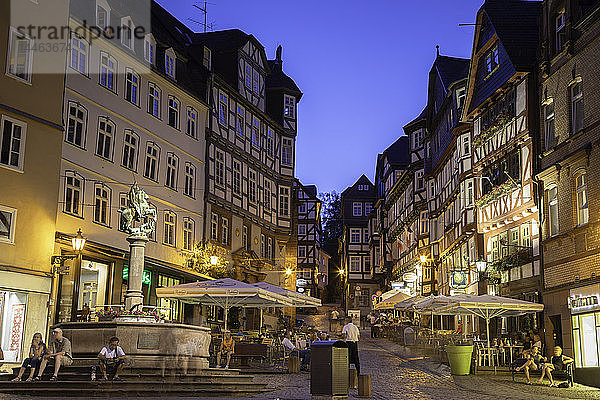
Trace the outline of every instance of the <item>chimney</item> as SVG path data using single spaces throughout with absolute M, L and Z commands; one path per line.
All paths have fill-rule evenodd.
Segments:
M 282 69 L 282 46 L 280 45 L 279 44 L 276 50 L 276 56 L 274 65 L 275 65 L 280 72 Z

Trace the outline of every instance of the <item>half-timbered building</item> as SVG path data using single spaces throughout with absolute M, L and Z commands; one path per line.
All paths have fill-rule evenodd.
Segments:
M 425 145 L 426 150 L 425 175 L 427 191 L 427 209 L 429 220 L 430 252 L 424 252 L 427 264 L 431 263 L 437 271 L 438 293 L 445 295 L 463 292 L 478 293 L 477 284 L 479 280 L 475 267 L 475 262 L 480 254 L 477 251 L 476 216 L 474 202 L 474 180 L 472 176 L 471 141 L 470 124 L 461 124 L 460 119 L 466 96 L 466 84 L 470 60 L 438 55 L 429 74 L 427 130 Z
M 540 123 L 539 152 L 540 156 L 539 193 L 543 203 L 541 233 L 543 256 L 543 290 L 547 347 L 561 345 L 566 354 L 575 359 L 576 379 L 582 383 L 597 386 L 598 351 L 600 340 L 596 333 L 600 326 L 599 312 L 600 276 L 600 211 L 593 199 L 599 195 L 600 177 L 598 170 L 600 155 L 597 144 L 600 139 L 600 105 L 597 94 L 600 90 L 600 71 L 597 66 L 600 49 L 600 1 L 561 1 L 543 1 L 541 55 L 539 69 Z
M 390 288 L 393 282 L 398 283 L 398 277 L 394 277 L 392 272 L 398 256 L 398 249 L 397 242 L 389 239 L 389 225 L 388 212 L 391 206 L 387 203 L 392 201 L 390 195 L 392 188 L 402 173 L 408 166 L 408 138 L 400 137 L 382 153 L 378 154 L 375 173 L 375 190 L 376 200 L 373 213 L 369 217 L 369 227 L 371 262 L 374 267 L 372 271 L 373 278 L 382 282 L 382 288 Z
M 379 286 L 371 280 L 371 259 L 369 253 L 369 241 L 368 216 L 371 212 L 375 198 L 374 184 L 363 174 L 354 184 L 343 191 L 341 195 L 341 214 L 343 225 L 343 230 L 339 248 L 341 268 L 344 272 L 346 283 L 346 309 L 361 310 L 361 316 L 367 315 L 371 308 L 371 295 L 379 290 Z
M 317 189 L 315 185 L 304 185 L 296 180 L 293 187 L 293 234 L 297 241 L 297 271 L 296 290 L 302 293 L 312 296 L 317 297 L 319 285 L 323 279 L 318 280 L 323 270 L 319 268 L 323 263 L 321 251 L 321 239 L 322 235 L 321 222 L 321 212 L 322 202 L 317 196 Z
M 287 246 L 292 234 L 292 193 L 293 189 L 297 111 L 296 105 L 302 94 L 292 79 L 282 71 L 281 47 L 278 47 L 275 60 L 268 60 L 264 48 L 255 37 L 236 29 L 196 34 L 196 44 L 202 44 L 211 56 L 212 77 L 209 90 L 210 113 L 206 136 L 207 142 L 206 219 L 205 234 L 208 239 L 241 256 L 236 263 L 237 277 L 244 281 L 254 281 L 266 279 L 272 283 L 286 285 L 295 289 L 295 279 L 284 279 L 283 272 L 288 269 L 296 270 L 296 248 Z
M 477 14 L 467 92 L 462 119 L 473 124 L 471 147 L 475 180 L 475 200 L 478 231 L 483 233 L 484 251 L 488 264 L 488 274 L 501 280 L 499 285 L 490 286 L 490 292 L 540 302 L 540 255 L 538 227 L 539 223 L 538 208 L 534 197 L 535 187 L 533 176 L 535 153 L 532 137 L 537 130 L 538 123 L 537 112 L 538 108 L 535 69 L 538 44 L 538 16 L 540 12 L 540 2 L 512 0 L 487 0 Z M 534 318 L 532 328 L 539 322 Z M 517 329 L 509 324 L 508 328 Z

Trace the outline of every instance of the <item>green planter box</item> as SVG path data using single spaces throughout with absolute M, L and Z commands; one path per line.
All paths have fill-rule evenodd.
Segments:
M 446 345 L 446 350 L 448 358 L 450 365 L 452 375 L 469 375 L 470 372 L 471 360 L 473 349 L 473 345 Z

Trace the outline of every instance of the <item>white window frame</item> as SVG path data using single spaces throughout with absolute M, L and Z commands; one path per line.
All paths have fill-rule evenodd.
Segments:
M 298 258 L 306 258 L 307 251 L 306 246 L 302 245 L 300 246 L 298 246 Z
M 555 120 L 555 116 L 554 101 L 549 99 L 543 106 L 544 120 L 544 146 L 545 150 L 549 150 L 555 147 L 557 143 Z
M 575 199 L 577 222 L 577 226 L 582 226 L 588 224 L 589 220 L 589 209 L 588 186 L 588 180 L 587 173 L 584 171 L 576 174 L 575 181 Z
M 263 201 L 264 207 L 267 211 L 271 209 L 271 198 L 272 194 L 271 183 L 268 179 L 264 179 L 263 186 Z
M 104 32 L 109 25 L 110 27 L 110 16 L 111 8 L 105 0 L 96 0 L 95 19 L 96 25 Z M 100 17 L 99 8 L 105 13 L 104 17 L 104 21 L 101 21 Z
M 8 233 L 7 237 L 0 237 L 0 242 L 5 243 L 13 244 L 15 243 L 14 239 L 15 235 L 16 227 L 17 209 L 1 205 L 0 206 L 0 212 L 10 214 L 10 222 L 8 228 Z
M 195 198 L 195 189 L 196 185 L 195 181 L 196 175 L 196 168 L 191 162 L 185 162 L 185 176 L 184 195 L 189 196 L 187 197 Z
M 19 171 L 23 171 L 24 167 L 25 148 L 26 142 L 27 125 L 25 122 L 3 115 L 2 116 L 2 122 L 0 126 L 1 129 L 0 134 L 0 166 L 6 168 Z M 12 124 L 11 135 L 9 142 L 10 150 L 9 148 L 7 158 L 4 163 L 1 155 L 7 151 L 2 148 L 2 143 L 4 138 L 5 124 L 8 123 Z M 15 126 L 20 127 L 19 138 L 15 138 Z M 13 164 L 12 159 L 16 153 L 17 155 L 17 165 Z M 16 142 L 18 139 L 18 152 L 13 147 Z
M 584 120 L 584 102 L 583 87 L 581 78 L 578 78 L 570 85 L 569 90 L 570 95 L 571 115 L 571 131 L 573 135 L 583 130 Z M 577 112 L 581 107 L 581 117 L 580 126 L 577 126 Z M 579 93 L 575 94 L 575 88 L 579 88 Z
M 491 47 L 485 55 L 486 70 L 487 76 L 493 73 L 498 67 L 500 63 L 499 60 L 499 47 L 497 43 Z
M 175 129 L 179 130 L 180 126 L 181 107 L 181 103 L 178 98 L 172 95 L 168 95 L 168 108 L 167 125 Z
M 233 160 L 233 170 L 232 189 L 234 194 L 240 195 L 242 186 L 241 183 L 241 174 L 242 176 L 241 167 L 241 162 L 237 161 L 238 160 Z
M 352 209 L 352 215 L 355 217 L 359 217 L 363 216 L 363 206 L 362 202 L 353 202 Z
M 360 256 L 356 256 L 352 255 L 350 256 L 349 257 L 349 263 L 348 261 L 349 267 L 349 272 L 352 273 L 360 273 L 362 265 L 361 266 L 362 257 Z
M 130 16 L 126 16 L 121 18 L 121 44 L 130 50 L 134 51 L 134 36 L 135 26 Z
M 112 161 L 113 157 L 114 140 L 116 131 L 116 124 L 107 117 L 99 117 L 98 122 L 97 137 L 95 149 L 95 155 L 107 160 Z M 105 128 L 101 128 L 103 124 Z
M 217 214 L 213 213 L 211 215 L 211 240 L 216 241 L 218 241 L 218 236 L 219 232 L 218 229 L 219 217 Z
M 217 186 L 224 187 L 225 185 L 225 153 L 219 149 L 215 149 L 215 183 Z
M 155 64 L 156 42 L 152 34 L 147 34 L 144 39 L 144 59 L 149 63 L 153 65 Z
M 152 82 L 148 82 L 148 113 L 153 116 L 159 119 L 161 118 L 161 103 L 162 91 L 159 86 Z
M 252 170 L 248 169 L 248 199 L 250 203 L 256 204 L 257 200 L 257 191 L 256 176 L 256 172 Z
M 293 164 L 293 140 L 288 138 L 282 138 L 281 159 L 282 166 L 283 165 L 288 166 L 292 166 Z
M 106 226 L 110 226 L 111 202 L 112 193 L 110 188 L 106 185 L 100 183 L 94 185 L 94 208 L 92 220 L 95 223 Z
M 306 230 L 306 224 L 299 224 L 298 227 L 298 235 L 306 235 L 307 228 Z
M 179 161 L 179 157 L 172 152 L 167 152 L 166 163 L 166 173 L 165 186 L 173 190 L 177 191 L 177 184 Z
M 140 87 L 141 79 L 140 75 L 133 70 L 134 69 L 127 67 L 125 75 L 125 89 L 124 98 L 129 102 L 139 107 L 140 99 Z
M 296 105 L 295 97 L 287 95 L 284 95 L 284 117 L 292 119 L 295 119 L 296 115 L 295 109 Z
M 563 10 L 557 14 L 554 20 L 555 24 L 555 53 L 558 54 L 564 50 L 566 43 L 566 14 L 564 10 Z
M 243 138 L 245 135 L 245 111 L 243 107 L 238 104 L 236 107 L 236 133 L 239 137 Z
M 228 245 L 229 241 L 229 221 L 227 218 L 223 217 L 221 219 L 221 240 L 222 244 L 227 245 Z
M 106 89 L 116 93 L 118 64 L 117 60 L 108 53 L 101 50 L 100 54 L 99 77 L 99 84 Z M 106 59 L 106 63 L 104 62 Z
M 266 142 L 265 144 L 268 156 L 273 156 L 273 152 L 274 134 L 274 130 L 269 126 L 267 126 L 266 133 Z
M 129 129 L 124 130 L 123 145 L 123 152 L 121 162 L 121 166 L 132 171 L 137 172 L 137 166 L 139 146 L 139 136 L 133 131 Z
M 143 172 L 144 177 L 158 183 L 159 170 L 160 152 L 160 147 L 154 142 L 146 142 L 145 150 L 144 173 Z M 151 149 L 152 153 L 149 153 Z M 149 173 L 152 172 L 152 174 Z
M 164 211 L 163 228 L 163 244 L 175 247 L 176 245 L 176 214 L 169 210 Z
M 84 149 L 86 141 L 88 110 L 81 104 L 70 100 L 67 105 L 67 126 L 65 130 L 65 142 Z M 81 132 L 80 143 L 77 143 L 76 138 L 77 128 L 79 125 Z M 76 114 L 72 116 L 71 111 L 72 107 L 75 110 Z M 72 132 L 73 140 L 69 140 L 70 132 Z M 81 113 L 81 116 L 78 114 Z
M 550 185 L 546 190 L 547 205 L 548 211 L 548 236 L 551 237 L 558 235 L 560 226 L 559 217 L 558 190 L 557 185 Z
M 197 120 L 198 114 L 196 109 L 190 106 L 186 106 L 186 134 L 192 138 L 196 138 L 197 122 Z
M 64 200 L 65 198 L 63 212 L 71 215 L 79 217 L 83 217 L 83 205 L 84 193 L 85 179 L 80 175 L 76 173 L 72 172 L 66 172 L 65 175 Z M 78 193 L 78 198 L 74 202 L 74 193 Z M 67 200 L 69 196 L 68 195 L 69 192 L 71 192 L 71 200 L 70 202 Z M 75 185 L 75 180 L 79 181 L 79 186 Z M 77 206 L 77 210 L 74 212 L 74 208 L 75 203 Z M 69 183 L 69 179 L 71 179 L 73 183 Z
M 34 40 L 27 35 L 20 32 L 15 28 L 11 26 L 10 29 L 8 47 L 6 69 L 6 74 L 16 79 L 26 83 L 31 83 L 33 58 Z M 13 55 L 13 51 L 17 52 L 15 46 L 17 41 L 22 41 L 27 42 L 20 45 L 25 47 L 26 52 L 24 52 L 26 59 L 22 66 L 17 65 L 18 54 Z M 23 69 L 22 75 L 18 70 Z
M 78 35 L 73 32 L 71 34 L 71 39 L 70 68 L 84 75 L 88 76 L 88 67 L 89 47 L 89 43 L 85 39 Z
M 220 91 L 219 94 L 219 100 L 218 119 L 220 125 L 227 126 L 228 124 L 228 95 L 222 91 Z
M 203 65 L 209 70 L 211 70 L 211 58 L 212 60 L 211 51 L 209 47 L 204 46 L 203 53 Z
M 349 228 L 349 243 L 352 244 L 358 244 L 362 243 L 362 229 L 360 228 Z
M 285 187 L 281 186 L 279 188 L 279 215 L 282 217 L 288 217 L 289 215 L 289 200 L 290 198 L 289 187 Z
M 164 63 L 165 71 L 166 75 L 173 79 L 175 79 L 176 75 L 176 58 L 177 60 L 175 53 L 172 48 L 170 48 L 165 51 L 165 65 Z
M 183 250 L 189 251 L 193 251 L 194 239 L 195 224 L 194 220 L 188 217 L 183 217 Z

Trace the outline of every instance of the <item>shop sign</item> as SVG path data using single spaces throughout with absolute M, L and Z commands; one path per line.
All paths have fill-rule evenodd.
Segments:
M 417 279 L 417 275 L 413 272 L 408 272 L 402 275 L 404 276 L 402 277 L 405 282 L 415 282 Z
M 299 293 L 302 293 L 306 290 L 302 287 L 298 287 L 297 290 Z
M 456 271 L 451 271 L 451 275 L 450 286 L 454 289 L 465 289 L 467 286 L 468 280 L 466 271 L 454 270 Z
M 306 279 L 300 278 L 298 280 L 297 278 L 296 284 L 298 287 L 302 286 L 306 286 L 308 282 L 307 281 Z
M 404 286 L 404 282 L 393 282 L 391 283 L 392 289 L 402 289 Z
M 570 296 L 568 299 L 568 306 L 571 310 L 576 311 L 584 308 L 593 307 L 599 307 L 599 295 L 591 295 L 589 296 Z
M 151 272 L 147 270 L 143 270 L 142 283 L 143 284 L 151 285 Z M 128 280 L 128 276 L 129 268 L 126 264 L 123 269 L 122 276 L 123 280 Z

